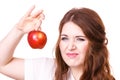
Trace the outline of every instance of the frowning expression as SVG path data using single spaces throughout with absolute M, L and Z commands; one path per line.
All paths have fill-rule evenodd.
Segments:
M 63 59 L 66 63 L 67 65 L 71 67 L 75 67 L 83 65 L 84 60 L 88 46 L 89 41 L 88 40 L 84 34 L 80 27 L 72 22 L 68 22 L 64 24 L 62 31 L 60 35 L 61 39 L 60 37 L 60 45 L 59 43 L 61 54 Z

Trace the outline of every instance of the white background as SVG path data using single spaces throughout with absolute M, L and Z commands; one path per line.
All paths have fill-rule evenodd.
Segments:
M 120 8 L 119 0 L 0 0 L 0 41 L 6 35 L 25 13 L 30 7 L 31 6 L 35 3 L 36 7 L 35 11 L 39 9 L 43 9 L 46 18 L 45 19 L 43 22 L 42 26 L 42 30 L 47 34 L 48 40 L 46 45 L 44 49 L 40 50 L 40 49 L 31 49 L 27 42 L 27 34 L 23 37 L 17 48 L 16 48 L 14 56 L 22 58 L 33 58 L 46 56 L 47 57 L 52 57 L 54 56 L 54 52 L 53 51 L 57 38 L 58 34 L 58 30 L 59 22 L 65 13 L 70 9 L 76 7 L 87 7 L 92 9 L 96 11 L 101 17 L 106 27 L 107 36 L 109 41 L 108 48 L 110 52 L 110 63 L 112 67 L 112 72 L 116 78 L 116 80 L 120 80 L 120 54 L 120 35 L 119 37 L 120 31 L 119 32 L 120 22 L 120 11 L 119 6 Z M 13 80 L 1 74 L 0 75 L 0 80 Z

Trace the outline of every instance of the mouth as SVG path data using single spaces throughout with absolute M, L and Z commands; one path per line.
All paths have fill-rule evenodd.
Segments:
M 78 53 L 67 53 L 66 55 L 70 58 L 76 58 L 78 55 Z

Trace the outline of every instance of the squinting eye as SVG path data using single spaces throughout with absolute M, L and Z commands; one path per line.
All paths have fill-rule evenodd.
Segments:
M 78 41 L 85 41 L 85 39 L 81 38 L 77 38 Z
M 68 40 L 68 38 L 66 37 L 62 37 L 61 40 Z

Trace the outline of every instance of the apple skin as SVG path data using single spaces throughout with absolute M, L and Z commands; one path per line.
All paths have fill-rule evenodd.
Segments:
M 32 30 L 34 31 L 30 31 L 28 34 L 28 37 L 27 38 L 28 42 L 31 47 L 31 48 L 36 49 L 41 49 L 45 47 L 43 46 L 45 46 L 47 41 L 47 37 L 45 33 L 39 30 Z

